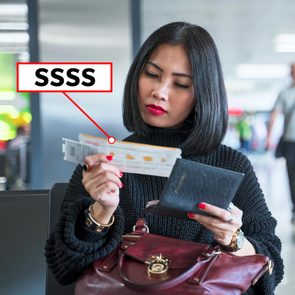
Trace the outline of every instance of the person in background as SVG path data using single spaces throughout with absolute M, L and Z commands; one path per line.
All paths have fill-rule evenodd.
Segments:
M 239 119 L 236 124 L 236 128 L 238 132 L 239 136 L 240 143 L 240 147 L 241 151 L 245 152 L 249 152 L 251 149 L 251 141 L 253 133 L 252 126 L 250 120 L 250 116 L 247 112 L 243 112 L 243 113 Z
M 274 125 L 279 114 L 283 114 L 284 118 L 283 137 L 283 156 L 285 157 L 289 183 L 292 205 L 292 223 L 295 223 L 295 63 L 291 64 L 291 69 L 290 73 L 292 81 L 290 86 L 280 92 L 272 110 L 271 113 L 268 126 L 268 133 L 266 143 L 266 149 L 271 149 L 271 135 Z
M 8 180 L 7 188 L 10 190 L 23 190 L 27 188 L 29 184 L 30 180 L 30 164 L 29 166 L 30 158 L 30 149 L 31 145 L 30 128 L 30 124 L 25 124 L 18 127 L 16 137 L 7 143 L 7 148 L 6 152 L 7 158 L 6 172 Z
M 208 32 L 202 27 L 182 22 L 175 22 L 160 27 L 147 39 L 139 50 L 130 68 L 125 85 L 123 107 L 123 120 L 127 129 L 133 132 L 125 141 L 162 146 L 177 147 L 182 150 L 182 158 L 243 173 L 245 176 L 233 201 L 233 206 L 227 210 L 216 207 L 205 202 L 198 204 L 199 208 L 212 216 L 188 213 L 188 219 L 183 219 L 153 215 L 143 216 L 142 212 L 148 202 L 159 199 L 167 178 L 157 176 L 123 173 L 113 164 L 111 155 L 98 154 L 86 157 L 85 164 L 76 167 L 63 200 L 59 222 L 47 241 L 45 252 L 48 264 L 58 281 L 63 284 L 68 284 L 76 280 L 84 269 L 94 261 L 111 253 L 120 243 L 122 235 L 131 231 L 138 218 L 145 218 L 151 233 L 180 239 L 205 243 L 219 243 L 224 250 L 242 256 L 260 253 L 268 256 L 274 263 L 273 273 L 263 275 L 257 283 L 248 290 L 246 294 L 273 294 L 275 288 L 283 278 L 283 262 L 281 256 L 281 243 L 275 232 L 277 222 L 267 207 L 263 194 L 249 159 L 238 151 L 221 144 L 227 129 L 228 115 L 227 100 L 218 52 L 214 41 Z

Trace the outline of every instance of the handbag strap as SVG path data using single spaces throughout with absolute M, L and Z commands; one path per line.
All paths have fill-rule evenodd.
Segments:
M 149 233 L 149 229 L 146 223 L 145 219 L 142 218 L 137 220 L 135 225 L 133 226 L 133 230 L 132 234 L 138 234 L 142 235 L 146 233 Z

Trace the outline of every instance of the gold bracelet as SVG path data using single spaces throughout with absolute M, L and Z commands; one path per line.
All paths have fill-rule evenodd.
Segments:
M 86 224 L 89 228 L 98 232 L 100 232 L 107 228 L 111 227 L 114 223 L 115 219 L 115 217 L 116 216 L 112 215 L 111 220 L 108 224 L 102 224 L 96 221 L 93 216 L 93 204 L 87 209 L 86 216 Z

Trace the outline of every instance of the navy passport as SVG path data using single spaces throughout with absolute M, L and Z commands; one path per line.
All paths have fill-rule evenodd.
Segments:
M 144 213 L 148 213 L 160 215 L 184 218 L 187 218 L 187 213 L 198 213 L 207 215 L 205 212 L 198 209 L 198 204 L 202 202 L 206 202 L 224 209 L 228 208 L 229 204 L 233 199 L 237 191 L 244 176 L 244 174 L 230 170 L 207 165 L 184 159 L 177 159 L 159 200 L 152 201 L 147 203 Z

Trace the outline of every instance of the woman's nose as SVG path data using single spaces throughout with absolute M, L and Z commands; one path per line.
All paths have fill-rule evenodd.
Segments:
M 167 101 L 169 96 L 168 93 L 169 95 L 168 87 L 164 85 L 163 85 L 159 87 L 158 88 L 153 90 L 151 94 L 152 97 L 159 100 Z

